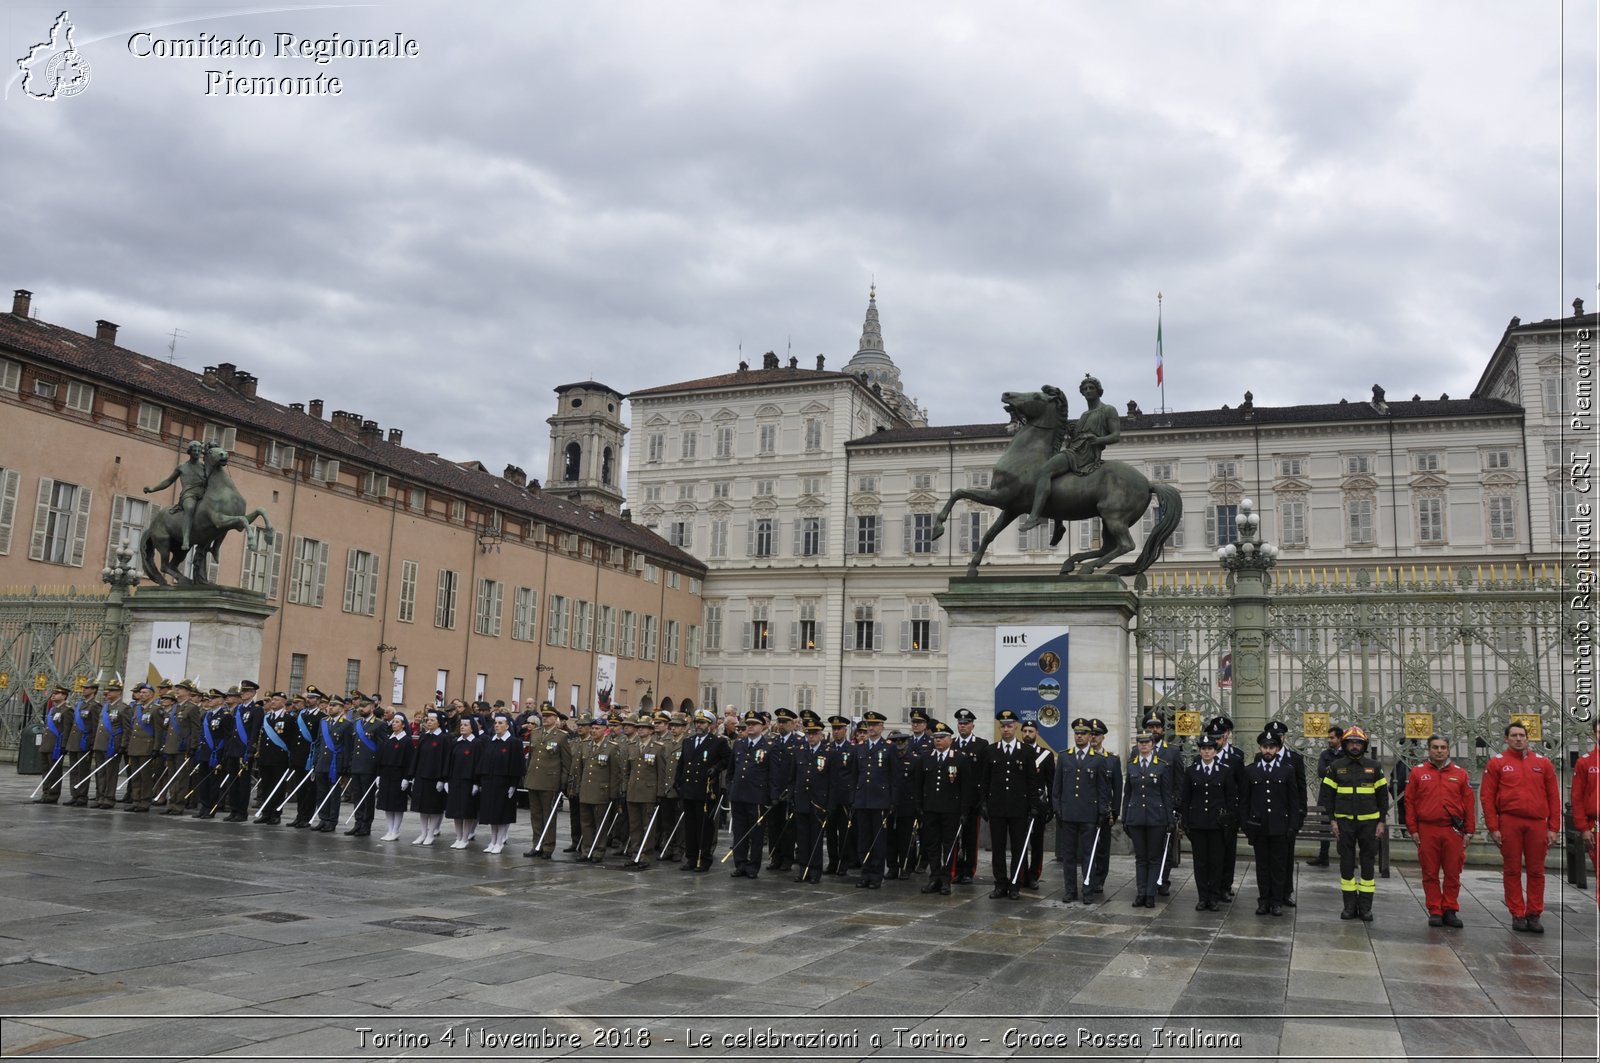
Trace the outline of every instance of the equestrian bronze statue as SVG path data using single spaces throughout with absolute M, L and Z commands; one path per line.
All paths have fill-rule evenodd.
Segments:
M 139 550 L 146 576 L 158 585 L 167 585 L 164 573 L 180 584 L 207 584 L 207 559 L 216 560 L 223 540 L 231 529 L 243 532 L 253 548 L 260 534 L 270 544 L 274 533 L 267 514 L 262 508 L 246 512 L 246 503 L 226 469 L 229 456 L 220 446 L 189 443 L 190 459 L 160 484 L 145 488 L 147 494 L 182 480 L 183 493 L 179 503 L 157 513 L 140 537 Z M 257 530 L 252 524 L 259 517 L 264 528 Z M 182 570 L 186 561 L 190 566 L 187 574 Z
M 1100 458 L 1104 447 L 1121 440 L 1114 409 L 1099 403 L 1099 382 L 1087 376 L 1081 388 L 1090 408 L 1076 423 L 1068 417 L 1067 397 L 1059 388 L 1047 384 L 1036 392 L 1005 392 L 1001 401 L 1016 426 L 1012 440 L 993 468 L 988 487 L 956 489 L 938 515 L 932 536 L 941 536 L 953 505 L 964 499 L 1001 510 L 975 549 L 966 573 L 973 577 L 990 543 L 1018 518 L 1054 522 L 1053 546 L 1062 538 L 1066 522 L 1100 518 L 1101 548 L 1073 554 L 1064 561 L 1059 574 L 1085 576 L 1135 548 L 1130 529 L 1140 521 L 1154 498 L 1159 514 L 1138 558 L 1111 570 L 1115 576 L 1137 575 L 1153 565 L 1182 519 L 1182 498 L 1176 487 L 1162 483 L 1153 484 L 1137 469 L 1122 462 Z

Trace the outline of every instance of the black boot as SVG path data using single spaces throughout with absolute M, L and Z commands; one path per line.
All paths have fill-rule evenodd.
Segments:
M 1357 918 L 1358 912 L 1356 891 L 1346 890 L 1342 892 L 1343 902 L 1343 909 L 1340 915 L 1341 920 L 1351 920 Z
M 1361 921 L 1369 923 L 1373 921 L 1372 909 L 1373 893 L 1367 892 L 1359 892 L 1357 896 L 1357 911 Z

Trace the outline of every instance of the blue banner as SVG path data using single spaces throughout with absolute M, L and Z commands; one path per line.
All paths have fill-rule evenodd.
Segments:
M 1068 708 L 1069 632 L 1065 626 L 1047 627 L 1000 626 L 995 628 L 995 710 L 1012 709 L 1025 722 L 1032 720 L 1038 727 L 1041 741 L 1055 751 L 1071 746 L 1070 719 Z

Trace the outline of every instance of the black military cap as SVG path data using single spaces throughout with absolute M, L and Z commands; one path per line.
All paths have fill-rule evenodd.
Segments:
M 1218 744 L 1215 738 L 1209 735 L 1204 735 L 1198 741 L 1197 748 L 1203 749 L 1208 748 L 1214 749 L 1218 748 Z
M 1164 721 L 1160 715 L 1155 712 L 1150 712 L 1146 714 L 1141 722 L 1141 726 L 1148 728 L 1157 726 L 1164 727 Z
M 967 708 L 959 708 L 954 715 L 958 722 L 974 723 L 977 720 L 976 714 Z
M 942 721 L 936 720 L 930 722 L 929 729 L 935 737 L 944 736 L 950 736 L 954 733 L 948 724 Z
M 1280 736 L 1269 728 L 1261 732 L 1257 737 L 1257 746 L 1264 747 L 1281 748 L 1282 742 Z
M 742 722 L 747 725 L 752 723 L 761 724 L 765 724 L 762 714 L 754 710 L 748 710 L 743 718 Z
M 790 721 L 798 718 L 797 714 L 792 710 L 786 707 L 781 707 L 776 709 L 774 715 L 776 719 L 783 721 Z
M 913 722 L 920 720 L 925 723 L 928 722 L 929 718 L 925 710 L 918 708 L 913 708 L 909 710 L 908 719 Z
M 239 682 L 238 686 L 241 691 L 255 691 L 259 690 L 259 685 L 255 680 L 246 679 Z
M 1225 715 L 1220 715 L 1213 720 L 1213 724 L 1218 728 L 1219 732 L 1232 732 L 1235 728 L 1234 721 Z
M 1017 723 L 1021 722 L 1019 716 L 1014 710 L 1008 709 L 997 710 L 995 718 L 997 722 L 1006 723 L 1006 722 Z
M 888 739 L 893 742 L 910 742 L 911 734 L 897 730 L 889 733 Z
M 823 722 L 818 714 L 814 711 L 810 709 L 804 709 L 799 713 L 799 718 L 802 722 L 802 726 L 807 730 L 819 730 L 823 729 Z
M 829 726 L 837 728 L 844 727 L 848 727 L 850 721 L 841 715 L 833 715 L 828 718 Z
M 1286 734 L 1288 729 L 1286 724 L 1277 720 L 1271 720 L 1266 723 L 1265 730 L 1279 735 L 1280 737 Z
M 321 698 L 325 697 L 324 693 L 314 685 L 307 685 L 304 690 L 303 696 L 307 698 Z
M 1072 733 L 1093 733 L 1093 727 L 1089 720 L 1085 718 L 1080 717 L 1074 719 L 1071 724 Z
M 868 710 L 862 714 L 862 719 L 864 723 L 884 723 L 888 719 L 885 715 L 875 710 Z
M 1092 734 L 1104 736 L 1108 734 L 1108 728 L 1104 721 L 1099 718 L 1091 718 L 1089 722 L 1090 728 Z
M 96 690 L 100 689 L 100 681 L 96 678 L 92 678 L 84 681 L 80 688 L 84 690 Z
M 1151 732 L 1145 731 L 1140 731 L 1135 737 L 1135 743 L 1154 742 L 1154 736 Z

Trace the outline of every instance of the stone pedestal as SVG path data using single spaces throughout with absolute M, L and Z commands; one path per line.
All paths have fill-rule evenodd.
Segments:
M 130 684 L 145 681 L 151 661 L 166 679 L 193 678 L 199 686 L 226 688 L 244 679 L 260 680 L 264 621 L 277 611 L 263 595 L 231 587 L 141 587 L 124 606 L 129 619 L 129 642 L 124 674 Z M 182 676 L 169 674 L 173 667 L 155 644 L 158 624 L 186 623 L 188 627 L 183 650 L 186 656 Z

